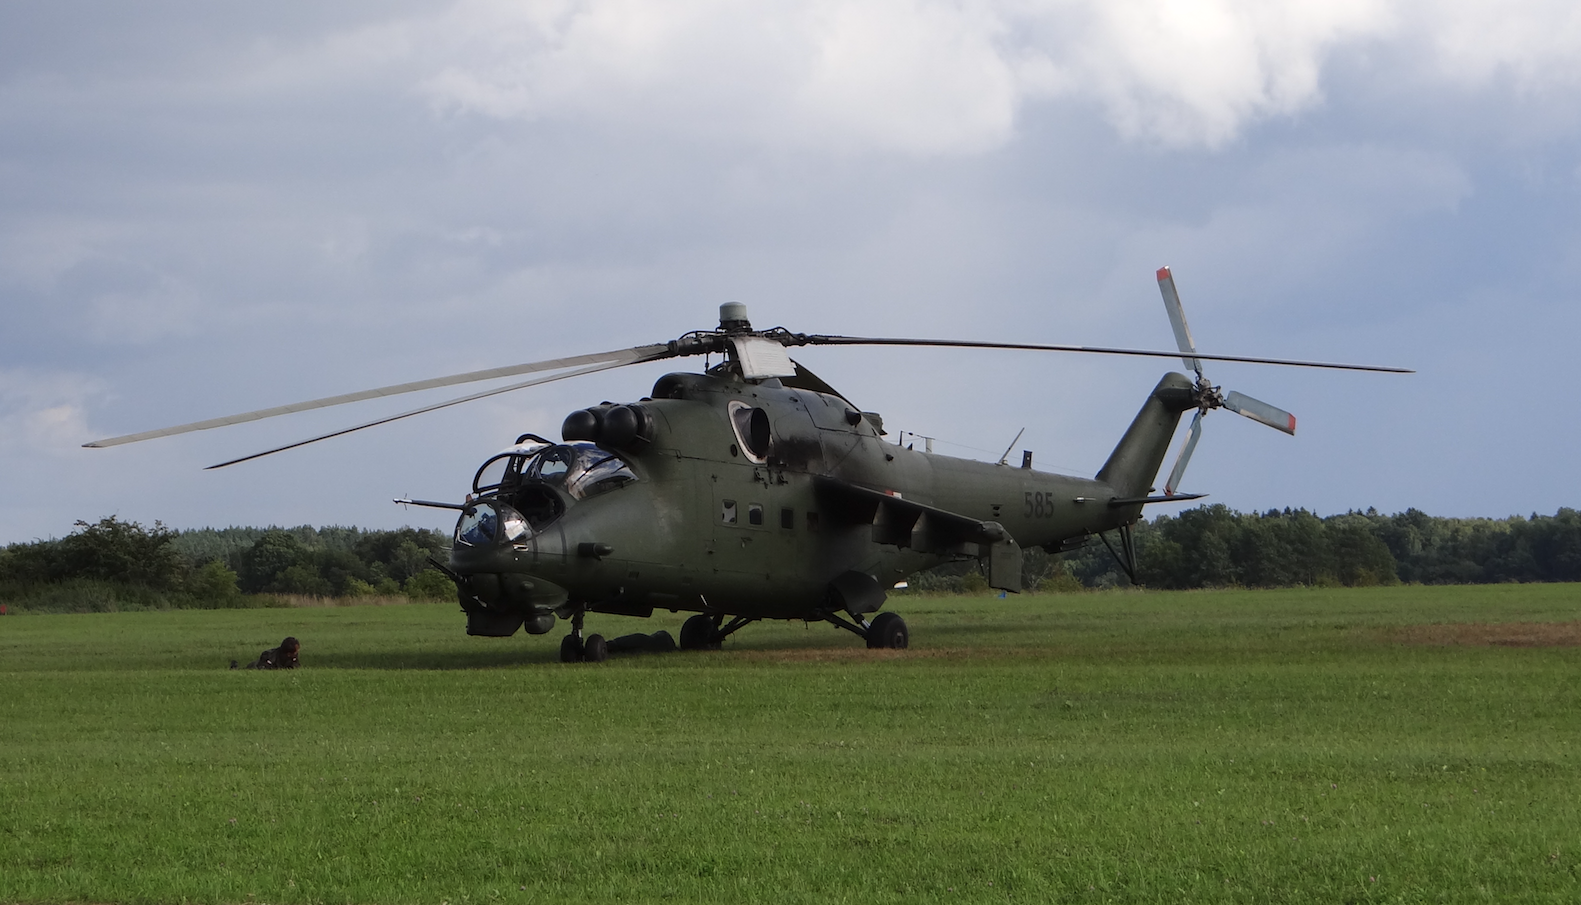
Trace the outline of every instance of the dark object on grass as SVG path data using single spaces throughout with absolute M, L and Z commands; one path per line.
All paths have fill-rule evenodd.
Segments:
M 295 669 L 299 664 L 298 658 L 300 646 L 298 640 L 293 637 L 286 637 L 279 647 L 263 651 L 257 660 L 249 664 L 244 668 L 269 670 L 278 669 Z M 231 668 L 236 668 L 234 660 Z
M 669 632 L 661 630 L 652 634 L 634 633 L 607 640 L 607 648 L 610 653 L 639 652 L 666 653 L 675 651 L 677 647 L 675 640 Z

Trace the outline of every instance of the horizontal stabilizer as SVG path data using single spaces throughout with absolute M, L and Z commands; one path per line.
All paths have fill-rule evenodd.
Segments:
M 1156 496 L 1129 498 L 1118 498 L 1110 500 L 1107 505 L 1111 508 L 1121 508 L 1133 505 L 1146 505 L 1162 503 L 1183 502 L 1204 498 L 1209 494 L 1195 493 L 1193 494 L 1172 494 Z

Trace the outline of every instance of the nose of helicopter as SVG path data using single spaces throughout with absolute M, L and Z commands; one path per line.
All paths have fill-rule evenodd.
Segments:
M 530 634 L 542 634 L 552 630 L 559 609 L 565 606 L 569 592 L 557 584 L 530 572 L 539 547 L 525 518 L 513 508 L 499 501 L 480 501 L 465 509 L 457 525 L 449 565 L 456 577 L 459 601 L 468 618 L 467 632 L 471 635 L 505 637 L 524 626 Z

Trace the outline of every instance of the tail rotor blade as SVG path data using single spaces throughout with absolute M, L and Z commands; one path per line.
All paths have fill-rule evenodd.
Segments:
M 1293 414 L 1235 391 L 1231 391 L 1225 395 L 1223 407 L 1227 409 L 1291 435 L 1295 435 L 1296 419 Z
M 1195 447 L 1200 439 L 1202 415 L 1200 409 L 1195 415 L 1191 423 L 1187 439 L 1175 463 L 1165 487 L 1165 495 L 1170 496 L 1175 495 Z
M 1159 269 L 1156 274 L 1159 286 L 1179 350 L 1184 353 L 1195 353 L 1196 349 L 1188 327 L 1174 282 L 1170 268 L 1166 266 Z M 1202 374 L 1200 360 L 1187 354 L 1182 359 L 1186 367 L 1194 371 L 1200 380 Z

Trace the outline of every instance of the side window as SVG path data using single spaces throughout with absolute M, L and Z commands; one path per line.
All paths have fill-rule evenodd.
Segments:
M 731 500 L 724 500 L 722 504 L 721 519 L 723 524 L 732 525 L 737 524 L 737 506 L 735 501 Z
M 782 529 L 794 529 L 795 523 L 795 514 L 793 509 L 787 508 L 782 508 L 780 521 Z
M 764 523 L 764 508 L 762 504 L 758 503 L 748 503 L 748 524 L 754 526 L 762 526 Z

